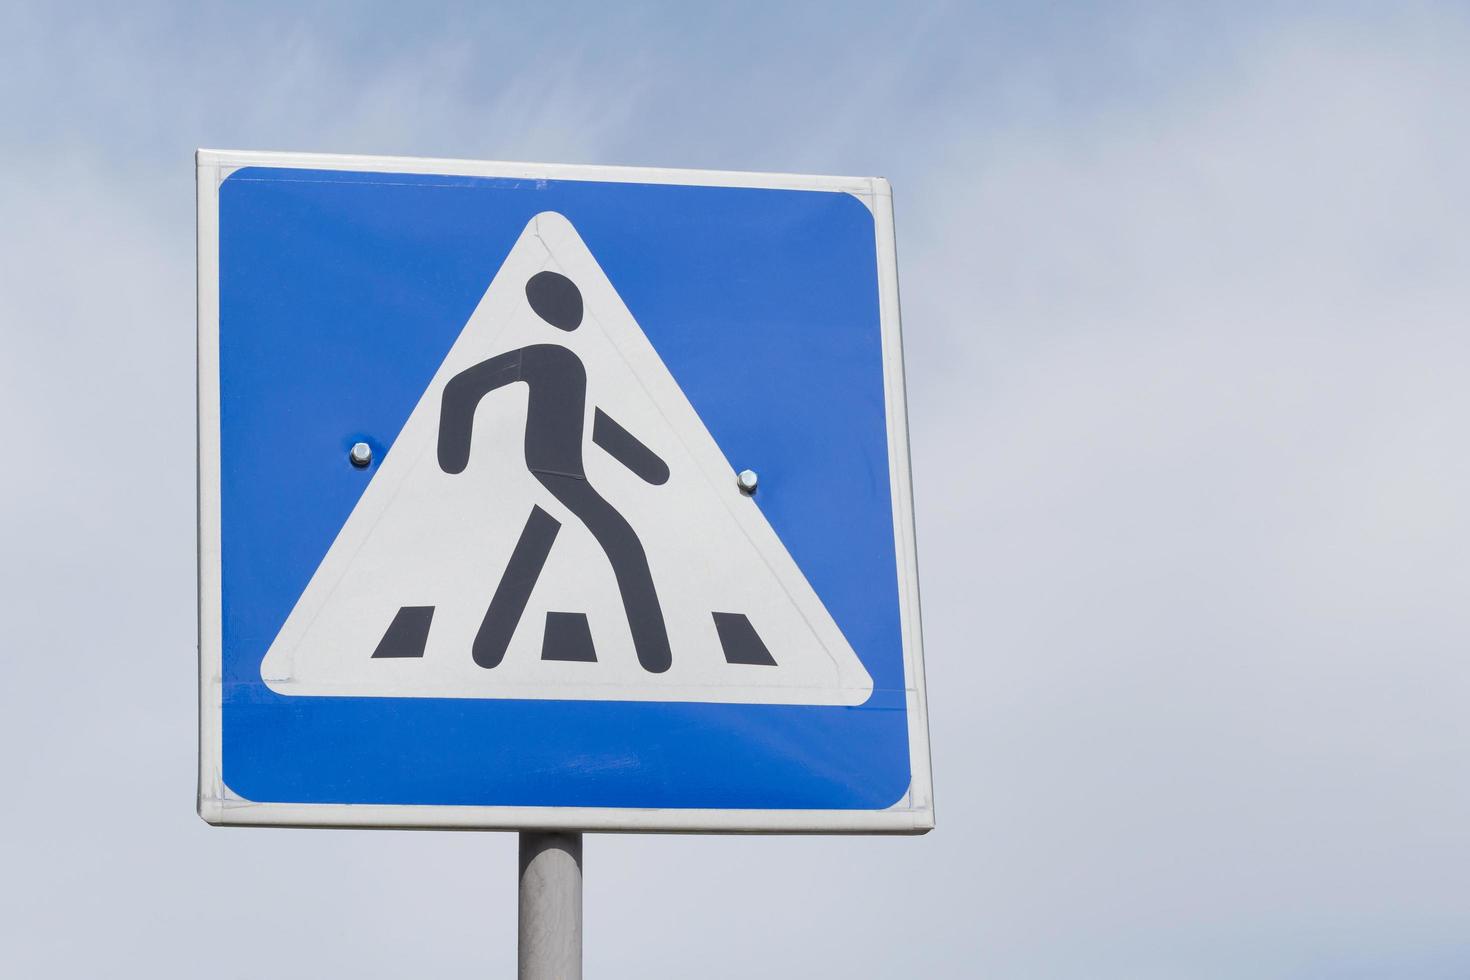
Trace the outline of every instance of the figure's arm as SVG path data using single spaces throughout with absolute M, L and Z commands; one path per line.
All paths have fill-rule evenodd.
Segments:
M 443 390 L 438 442 L 438 460 L 442 471 L 457 475 L 466 468 L 470 454 L 474 414 L 481 399 L 491 391 L 521 380 L 521 350 L 516 350 L 493 357 L 463 371 L 448 382 Z
M 650 484 L 659 485 L 666 483 L 670 475 L 668 465 L 654 452 L 600 409 L 595 409 L 592 440 L 636 475 Z

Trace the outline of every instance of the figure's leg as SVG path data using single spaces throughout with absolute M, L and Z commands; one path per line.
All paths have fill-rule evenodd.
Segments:
M 542 571 L 560 526 L 558 521 L 538 506 L 534 506 L 514 549 L 475 638 L 472 649 L 474 662 L 482 668 L 493 668 L 501 663 L 536 582 Z
M 537 478 L 555 497 L 586 525 L 608 557 L 618 585 L 639 662 L 648 672 L 661 673 L 670 667 L 672 660 L 665 622 L 645 552 L 635 531 L 615 508 L 602 498 L 586 479 L 539 471 Z

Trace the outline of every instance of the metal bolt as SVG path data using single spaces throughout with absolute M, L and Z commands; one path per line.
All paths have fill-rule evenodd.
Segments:
M 366 442 L 357 442 L 351 448 L 349 456 L 351 464 L 358 468 L 366 468 L 372 461 L 373 455 L 371 447 Z
M 738 474 L 737 480 L 739 488 L 744 494 L 751 495 L 755 493 L 758 483 L 758 475 L 752 470 L 747 469 L 742 471 Z

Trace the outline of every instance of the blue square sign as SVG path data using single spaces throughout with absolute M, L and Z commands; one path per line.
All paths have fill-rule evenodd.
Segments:
M 199 151 L 200 815 L 215 824 L 621 830 L 923 832 L 933 826 L 891 204 L 887 182 L 871 179 Z

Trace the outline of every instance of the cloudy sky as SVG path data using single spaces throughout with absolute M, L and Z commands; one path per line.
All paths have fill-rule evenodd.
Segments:
M 214 830 L 195 817 L 193 159 L 200 146 L 885 175 L 896 192 L 939 829 L 922 839 L 588 838 L 587 972 L 602 977 L 1463 977 L 1470 974 L 1470 260 L 1470 10 L 1449 5 L 1124 5 L 138 4 L 0 4 L 0 416 L 6 441 L 0 480 L 0 734 L 6 745 L 0 866 L 0 946 L 8 975 L 34 977 L 306 977 L 507 976 L 514 968 L 514 835 Z

